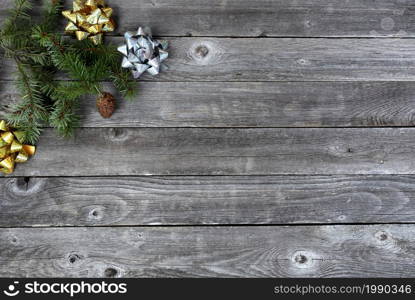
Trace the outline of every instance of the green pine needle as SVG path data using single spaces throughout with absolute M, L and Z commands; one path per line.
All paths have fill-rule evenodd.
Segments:
M 122 95 L 127 98 L 132 98 L 135 94 L 135 85 L 131 78 L 130 73 L 120 67 L 121 56 L 114 45 L 94 45 L 90 40 L 78 41 L 65 38 L 61 33 L 55 32 L 61 17 L 62 6 L 59 0 L 44 0 L 42 19 L 35 24 L 31 18 L 32 2 L 28 0 L 15 0 L 15 6 L 10 12 L 9 17 L 4 20 L 0 33 L 0 47 L 4 51 L 4 56 L 13 60 L 17 67 L 17 78 L 16 85 L 22 95 L 20 101 L 9 109 L 7 116 L 9 124 L 26 132 L 26 142 L 34 144 L 38 141 L 43 127 L 48 125 L 54 127 L 61 136 L 71 136 L 79 123 L 79 116 L 78 112 L 80 98 L 87 94 L 99 94 L 103 92 L 102 82 L 110 80 Z M 57 72 L 63 73 L 73 81 L 55 81 Z

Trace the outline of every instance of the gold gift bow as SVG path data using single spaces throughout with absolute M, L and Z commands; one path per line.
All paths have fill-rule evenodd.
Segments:
M 25 133 L 22 131 L 14 131 L 9 128 L 4 120 L 0 120 L 0 160 L 0 171 L 6 174 L 10 174 L 14 172 L 15 163 L 23 163 L 27 161 L 29 157 L 35 154 L 36 147 L 31 145 L 26 145 L 22 143 Z
M 111 17 L 113 12 L 112 8 L 105 6 L 104 0 L 74 0 L 73 5 L 73 10 L 67 10 L 62 12 L 62 15 L 70 21 L 65 28 L 65 31 L 70 32 L 74 32 L 78 40 L 83 40 L 87 38 L 93 41 L 93 43 L 97 45 L 102 43 L 102 37 L 104 32 L 111 32 L 115 30 L 115 23 Z

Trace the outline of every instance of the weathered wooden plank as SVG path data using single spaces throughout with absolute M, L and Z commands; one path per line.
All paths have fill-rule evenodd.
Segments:
M 246 82 L 242 83 L 204 82 L 183 83 L 179 82 L 142 82 L 138 84 L 139 92 L 135 100 L 131 102 L 119 100 L 117 112 L 109 119 L 103 119 L 97 112 L 94 97 L 84 97 L 80 110 L 82 127 L 334 127 L 365 126 L 414 126 L 415 104 L 415 84 L 408 82 L 293 82 Z M 11 82 L 3 82 L 3 87 L 0 91 L 0 106 L 5 106 L 21 98 Z M 108 90 L 115 92 L 108 86 Z
M 225 38 L 169 38 L 171 55 L 167 63 L 170 68 L 155 78 L 145 74 L 142 80 L 161 81 L 343 81 L 415 81 L 415 39 L 333 39 L 269 38 L 260 39 L 244 38 L 237 39 Z M 9 61 L 4 61 L 4 66 L 0 66 L 0 79 L 12 79 L 14 69 Z M 117 44 L 122 43 L 122 38 L 118 37 L 110 39 Z
M 18 178 L 0 179 L 0 227 L 45 226 L 108 226 L 121 225 L 125 226 L 148 225 L 259 224 L 338 223 L 362 223 L 415 222 L 415 178 L 411 176 L 238 176 L 185 177 L 137 177 L 29 178 Z
M 413 14 L 414 6 L 413 2 L 404 0 L 379 0 L 375 1 L 356 0 L 352 1 L 334 0 L 329 1 L 321 0 L 303 0 L 293 1 L 275 0 L 271 1 L 263 0 L 250 1 L 246 0 L 212 0 L 208 1 L 198 0 L 147 0 L 137 1 L 133 0 L 113 1 L 106 1 L 114 8 L 118 23 L 117 34 L 123 33 L 127 30 L 134 30 L 140 25 L 146 25 L 151 26 L 156 34 L 160 35 L 181 36 L 185 35 L 202 36 L 271 36 L 344 37 L 357 36 L 361 37 L 394 36 L 415 36 Z M 12 0 L 1 0 L 0 19 L 6 16 L 5 9 L 11 7 Z M 66 8 L 70 8 L 72 0 L 68 0 L 64 2 Z
M 88 129 L 78 130 L 75 138 L 67 140 L 57 138 L 53 130 L 46 128 L 39 144 L 36 156 L 23 166 L 19 166 L 13 175 L 20 176 L 148 175 L 243 175 L 328 174 L 415 174 L 415 146 L 414 141 L 415 128 L 377 128 L 367 129 L 353 128 L 349 129 L 293 128 L 274 129 L 270 128 L 254 129 L 159 128 L 143 128 L 139 129 L 123 128 Z
M 0 229 L 0 277 L 102 277 L 109 274 L 119 277 L 325 277 L 411 277 L 415 271 L 414 256 L 415 238 L 415 225 L 383 225 L 371 226 L 356 226 L 230 227 L 206 227 L 88 228 L 34 228 Z

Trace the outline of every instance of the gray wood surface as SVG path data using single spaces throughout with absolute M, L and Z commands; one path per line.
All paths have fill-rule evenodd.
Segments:
M 120 34 L 141 25 L 152 26 L 155 36 L 169 40 L 170 47 L 169 69 L 157 77 L 144 76 L 139 84 L 140 91 L 135 102 L 118 101 L 119 109 L 111 119 L 103 120 L 97 114 L 93 97 L 85 98 L 81 106 L 82 127 L 73 139 L 58 139 L 52 129 L 45 129 L 36 155 L 8 178 L 0 178 L 0 277 L 104 277 L 189 276 L 250 277 L 412 277 L 415 271 L 415 130 L 414 126 L 415 36 L 415 4 L 408 0 L 329 0 L 255 0 L 126 0 L 120 1 L 106 0 L 115 10 L 118 28 L 106 41 L 116 44 L 124 42 Z M 14 67 L 10 61 L 0 60 L 0 107 L 20 99 L 12 83 Z M 13 1 L 0 0 L 0 23 Z M 34 0 L 37 9 L 41 1 Z M 67 9 L 71 1 L 65 0 Z
M 145 225 L 264 224 L 366 223 L 415 222 L 415 176 L 387 176 L 251 176 L 151 177 L 117 177 L 105 178 L 99 177 L 67 178 L 16 178 L 0 179 L 0 227 L 45 226 L 130 226 Z
M 110 119 L 103 119 L 97 111 L 95 97 L 85 97 L 80 103 L 81 127 L 319 127 L 382 126 L 415 126 L 415 109 L 414 105 L 415 85 L 411 82 L 280 82 L 241 82 L 141 82 L 138 85 L 138 96 L 131 102 L 125 101 L 118 97 L 118 109 Z M 20 99 L 19 93 L 13 85 L 3 82 L 4 88 L 0 90 L 0 106 L 4 107 Z M 106 90 L 114 92 L 109 85 Z
M 413 225 L 386 225 L 374 226 L 362 225 L 358 226 L 237 227 L 177 227 L 117 228 L 44 228 L 0 229 L 0 276 L 13 276 L 17 274 L 24 276 L 47 277 L 51 276 L 62 277 L 102 277 L 106 274 L 111 274 L 116 277 L 214 277 L 351 277 L 355 276 L 374 277 L 388 277 L 413 276 L 415 269 L 414 261 L 415 233 Z
M 170 44 L 169 59 L 165 62 L 170 68 L 156 77 L 145 75 L 141 80 L 162 81 L 337 81 L 341 80 L 350 81 L 415 81 L 415 39 L 315 39 L 293 38 L 264 38 L 260 39 L 246 38 L 167 38 Z M 4 66 L 0 66 L 0 79 L 12 79 L 14 68 L 10 61 L 4 61 Z M 123 38 L 117 37 L 107 39 L 116 44 L 123 44 Z
M 321 128 L 241 129 L 173 128 L 89 128 L 78 130 L 74 139 L 58 139 L 52 129 L 44 130 L 36 156 L 28 162 L 16 169 L 14 176 L 66 176 L 129 175 L 229 175 L 316 174 L 413 174 L 415 167 L 415 128 L 379 128 L 325 129 Z
M 295 1 L 275 0 L 271 1 L 265 0 L 206 0 L 132 0 L 114 1 L 108 0 L 107 3 L 115 9 L 115 14 L 118 26 L 116 33 L 121 34 L 128 30 L 134 30 L 140 25 L 151 26 L 155 34 L 173 36 L 241 36 L 260 37 L 264 36 L 349 37 L 375 37 L 394 36 L 411 37 L 415 36 L 415 23 L 413 18 L 414 2 L 407 0 L 378 0 L 374 1 L 362 0 L 345 1 L 341 0 L 299 0 Z M 0 0 L 0 19 L 5 16 L 5 9 L 11 7 L 12 0 Z M 71 0 L 65 0 L 65 8 L 71 8 Z

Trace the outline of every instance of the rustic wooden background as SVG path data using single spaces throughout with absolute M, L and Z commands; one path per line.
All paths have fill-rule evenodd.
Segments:
M 118 111 L 110 120 L 103 120 L 96 111 L 94 98 L 82 102 L 82 126 L 72 140 L 58 139 L 50 128 L 45 130 L 36 155 L 29 163 L 20 166 L 12 176 L 0 178 L 0 276 L 130 277 L 167 276 L 264 277 L 413 276 L 415 269 L 415 3 L 411 0 L 129 0 L 119 1 L 107 0 L 117 14 L 118 32 L 105 40 L 120 44 L 124 30 L 134 30 L 140 25 L 151 26 L 155 35 L 170 42 L 169 70 L 156 78 L 146 76 L 138 83 L 140 91 L 135 102 L 119 101 Z M 0 104 L 4 105 L 20 98 L 13 85 L 13 65 L 3 60 L 0 67 Z M 0 19 L 4 17 L 13 0 L 0 0 Z

